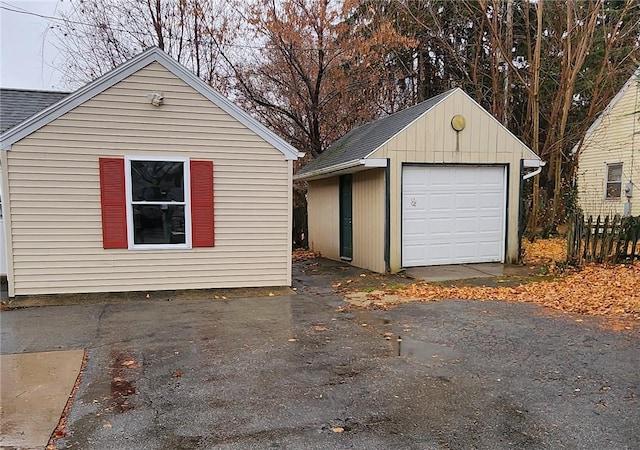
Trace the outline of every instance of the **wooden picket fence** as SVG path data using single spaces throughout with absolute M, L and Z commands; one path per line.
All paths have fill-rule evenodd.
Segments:
M 586 221 L 584 215 L 576 215 L 568 221 L 569 225 L 567 235 L 567 256 L 568 262 L 579 265 L 585 262 L 611 262 L 615 263 L 628 261 L 632 261 L 636 258 L 640 259 L 640 216 L 634 217 L 622 217 L 616 214 L 611 221 L 609 215 L 602 220 L 599 215 L 595 221 L 591 215 Z

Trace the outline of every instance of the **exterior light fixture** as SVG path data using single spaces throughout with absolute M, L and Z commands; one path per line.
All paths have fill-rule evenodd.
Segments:
M 458 132 L 462 131 L 465 127 L 466 125 L 466 121 L 463 115 L 454 115 L 451 120 L 451 125 L 453 129 L 457 132 Z
M 158 93 L 150 93 L 146 96 L 150 101 L 151 104 L 158 107 L 162 105 L 164 101 L 164 98 L 162 94 Z
M 460 152 L 459 133 L 466 127 L 466 121 L 464 116 L 459 114 L 453 116 L 451 120 L 451 126 L 456 133 L 456 152 Z

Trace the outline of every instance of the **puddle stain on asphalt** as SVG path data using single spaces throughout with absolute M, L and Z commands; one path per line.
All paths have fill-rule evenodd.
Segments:
M 399 337 L 397 338 L 398 344 L 398 350 L 399 356 L 407 357 L 420 362 L 432 362 L 438 359 L 453 359 L 459 356 L 457 352 L 446 346 L 418 340 L 405 336 Z
M 136 390 L 134 382 L 126 379 L 131 370 L 140 366 L 128 355 L 121 351 L 115 350 L 111 352 L 112 367 L 111 365 L 111 375 L 112 379 L 110 388 L 116 412 L 122 413 L 134 409 L 129 401 L 130 397 L 136 394 Z

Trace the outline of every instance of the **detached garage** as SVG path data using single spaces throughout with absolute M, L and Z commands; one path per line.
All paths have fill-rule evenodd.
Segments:
M 538 156 L 460 89 L 454 89 L 419 104 L 355 129 L 338 140 L 320 156 L 301 169 L 293 178 L 308 181 L 309 247 L 329 258 L 349 261 L 354 265 L 379 272 L 397 272 L 404 267 L 489 262 L 517 262 L 519 255 L 520 194 L 523 181 L 538 173 L 543 164 Z

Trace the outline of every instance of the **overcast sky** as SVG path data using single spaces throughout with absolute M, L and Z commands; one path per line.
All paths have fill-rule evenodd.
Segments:
M 69 7 L 68 1 L 62 0 L 0 0 L 0 86 L 4 87 L 52 90 L 68 90 L 62 80 L 62 75 L 58 67 L 62 66 L 62 57 L 54 46 L 55 40 L 55 34 L 49 28 L 53 22 L 49 19 L 36 16 L 56 16 L 60 10 L 64 10 Z

